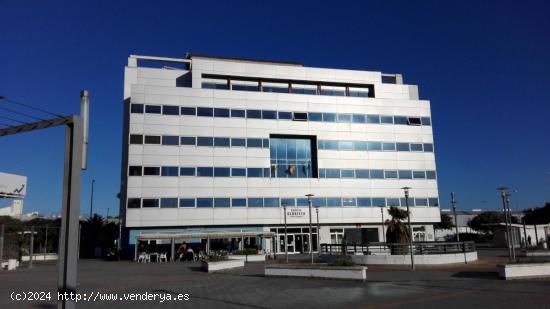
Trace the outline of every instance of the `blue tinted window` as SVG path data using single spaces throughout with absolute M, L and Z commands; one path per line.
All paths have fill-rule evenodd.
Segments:
M 231 201 L 231 199 L 229 198 L 214 198 L 214 207 L 230 207 Z
M 246 168 L 232 168 L 232 176 L 235 177 L 246 177 Z
M 245 147 L 246 145 L 246 139 L 242 138 L 232 138 L 231 141 L 231 146 L 234 147 Z
M 196 137 L 190 137 L 182 136 L 180 140 L 181 145 L 196 145 Z
M 247 173 L 248 177 L 263 177 L 263 169 L 261 168 L 247 168 Z
M 248 138 L 247 141 L 247 147 L 260 148 L 262 148 L 263 143 L 262 139 L 256 138 Z
M 196 108 L 194 107 L 181 107 L 181 111 L 180 109 L 181 115 L 190 115 L 195 116 L 196 114 Z
M 404 116 L 394 116 L 394 123 L 396 124 L 403 125 L 407 125 L 408 123 L 408 118 Z
M 352 141 L 340 141 L 338 142 L 339 146 L 338 149 L 341 150 L 353 150 L 354 146 Z
M 143 104 L 131 104 L 131 108 L 130 109 L 131 113 L 137 113 L 142 114 L 144 110 L 144 108 Z
M 177 106 L 164 105 L 162 109 L 162 113 L 165 115 L 179 115 L 179 107 Z
M 413 171 L 413 178 L 416 179 L 424 179 L 426 178 L 426 174 L 425 171 Z
M 353 114 L 352 117 L 352 122 L 357 123 L 364 123 L 366 122 L 365 115 L 357 114 Z
M 231 117 L 236 118 L 245 118 L 245 110 L 235 109 L 231 109 Z
M 182 207 L 195 207 L 195 199 L 185 198 L 183 198 L 179 200 L 179 206 Z
M 160 207 L 163 208 L 177 208 L 178 206 L 178 198 L 161 198 L 160 201 Z
M 269 139 L 262 139 L 262 144 L 263 148 L 269 148 Z
M 129 171 L 128 175 L 131 176 L 142 176 L 142 166 L 129 166 Z
M 383 179 L 384 177 L 384 172 L 383 170 L 375 169 L 371 169 L 370 171 L 370 175 L 371 179 Z
M 345 206 L 349 207 L 350 206 L 356 206 L 356 199 L 354 198 L 349 198 L 345 197 L 347 198 L 342 198 L 342 205 Z
M 324 141 L 324 149 L 331 150 L 337 150 L 339 149 L 338 144 L 339 146 L 339 142 L 334 140 L 328 140 Z
M 322 121 L 322 113 L 320 113 L 310 112 L 308 115 L 309 121 Z
M 180 170 L 180 176 L 195 176 L 195 168 L 193 167 L 181 167 Z
M 429 198 L 429 206 L 431 206 L 435 207 L 439 206 L 438 198 Z
M 426 178 L 429 179 L 436 179 L 436 172 L 434 171 L 426 171 Z
M 414 199 L 409 198 L 409 199 L 404 198 L 400 198 L 400 202 L 403 207 L 406 207 L 408 202 L 409 206 L 414 206 Z
M 415 205 L 418 206 L 428 206 L 428 199 L 424 198 L 416 198 L 415 201 Z
M 312 206 L 315 207 L 326 207 L 326 198 L 318 197 L 313 197 L 312 200 Z
M 350 170 L 342 169 L 341 172 L 341 177 L 344 178 L 355 178 L 355 170 Z
M 398 170 L 399 178 L 402 179 L 412 179 L 412 171 L 404 170 L 400 170 L 399 172 Z
M 410 144 L 411 150 L 412 151 L 422 152 L 423 150 L 423 144 L 416 143 L 412 143 Z
M 378 124 L 380 123 L 380 116 L 378 115 L 367 115 L 366 120 L 367 123 Z
M 357 198 L 357 206 L 362 207 L 368 207 L 372 206 L 372 203 L 371 198 Z
M 145 208 L 158 208 L 159 206 L 159 200 L 157 199 L 143 199 L 142 202 L 142 207 Z
M 219 137 L 215 137 L 214 140 L 214 146 L 219 147 L 229 147 L 230 145 L 230 139 L 228 138 Z
M 165 145 L 179 145 L 179 137 L 177 136 L 162 136 L 162 144 Z
M 279 198 L 264 198 L 264 207 L 279 207 Z
M 354 143 L 353 141 L 353 146 L 354 150 L 358 151 L 362 151 L 367 150 L 367 142 L 363 141 L 355 141 Z
M 197 176 L 202 177 L 212 177 L 213 175 L 213 168 L 211 167 L 197 167 Z
M 383 124 L 393 124 L 393 116 L 380 116 L 380 122 Z
M 398 172 L 395 170 L 387 170 L 383 173 L 385 173 L 385 178 L 388 179 L 397 179 L 398 177 Z
M 282 111 L 278 112 L 278 119 L 281 120 L 291 120 L 292 118 L 292 112 L 289 112 Z
M 261 117 L 261 110 L 247 110 L 246 112 L 247 118 L 260 119 Z
M 431 121 L 430 117 L 422 117 L 421 119 L 422 125 L 429 126 L 431 126 Z
M 197 202 L 197 207 L 213 207 L 213 199 L 211 198 L 197 198 L 196 204 Z
M 246 207 L 247 203 L 245 198 L 233 198 L 232 201 L 232 207 Z
M 172 166 L 174 167 L 167 166 L 161 168 L 161 176 L 178 176 L 178 167 Z
M 427 152 L 433 152 L 434 148 L 433 150 L 433 144 L 429 143 L 425 143 L 424 146 L 424 151 Z
M 420 126 L 421 124 L 421 118 L 417 117 L 408 117 L 408 124 L 411 125 Z
M 214 176 L 217 177 L 229 177 L 230 175 L 230 168 L 228 167 L 215 167 L 214 170 Z
M 226 90 L 228 89 L 227 82 L 223 83 L 207 82 L 202 82 L 202 88 L 207 89 L 219 89 Z
M 340 178 L 340 169 L 326 169 L 326 178 Z
M 160 168 L 158 167 L 144 167 L 143 170 L 143 175 L 146 176 L 156 176 L 160 175 Z
M 326 122 L 336 122 L 336 114 L 334 113 L 323 113 L 323 121 Z
M 287 87 L 279 86 L 263 86 L 262 84 L 262 91 L 264 92 L 281 93 L 288 93 L 288 85 Z
M 230 113 L 229 109 L 225 108 L 215 108 L 214 111 L 214 116 L 216 117 L 220 117 L 229 118 L 230 114 Z
M 232 90 L 245 91 L 259 91 L 259 87 L 256 85 L 252 85 L 236 84 L 232 84 Z
M 367 179 L 371 178 L 370 177 L 370 174 L 368 169 L 358 169 L 354 172 L 356 172 L 356 178 Z
M 341 200 L 341 198 L 334 197 L 331 197 L 327 198 L 327 207 L 340 207 L 342 203 Z
M 351 122 L 351 115 L 349 114 L 338 114 L 338 122 L 347 123 Z
M 397 152 L 398 151 L 410 151 L 410 147 L 409 143 L 396 143 Z
M 385 199 L 386 198 L 372 198 L 372 206 L 379 207 L 386 206 Z
M 324 169 L 319 169 L 319 178 L 326 178 L 326 170 Z
M 276 111 L 268 110 L 262 110 L 262 119 L 277 119 L 277 113 Z
M 367 142 L 367 149 L 370 151 L 378 151 L 382 150 L 382 147 L 381 142 Z
M 155 114 L 160 114 L 161 112 L 161 106 L 153 105 L 146 105 L 145 110 L 146 113 Z
M 197 109 L 197 114 L 198 116 L 209 117 L 213 117 L 213 108 L 199 107 Z
M 296 206 L 301 207 L 305 207 L 309 206 L 308 203 L 308 202 L 307 198 L 297 198 L 296 201 Z
M 197 146 L 213 146 L 213 137 L 197 137 Z
M 387 198 L 386 200 L 387 206 L 399 206 L 400 204 L 400 199 L 398 198 Z
M 293 115 L 293 120 L 298 121 L 307 121 L 308 119 L 308 114 L 304 112 L 294 112 Z
M 394 151 L 396 150 L 396 146 L 395 143 L 383 143 L 382 145 L 382 149 L 385 151 Z
M 282 198 L 281 201 L 281 206 L 285 206 L 286 205 L 288 207 L 296 206 L 296 202 L 294 198 Z
M 248 207 L 263 207 L 263 198 L 248 198 Z

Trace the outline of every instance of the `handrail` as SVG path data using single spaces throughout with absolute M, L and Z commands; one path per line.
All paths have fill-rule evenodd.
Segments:
M 336 255 L 355 255 L 359 254 L 363 255 L 380 254 L 401 255 L 410 254 L 410 249 L 409 244 L 372 242 L 373 243 L 361 244 L 321 244 L 321 254 Z M 450 253 L 458 253 L 475 252 L 475 243 L 472 241 L 467 241 L 463 242 L 413 242 L 413 251 L 415 255 L 445 254 Z

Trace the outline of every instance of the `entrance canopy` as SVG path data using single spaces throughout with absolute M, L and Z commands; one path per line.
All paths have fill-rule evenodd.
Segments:
M 276 234 L 274 232 L 264 231 L 246 231 L 242 232 L 236 231 L 228 231 L 226 232 L 202 232 L 180 233 L 146 233 L 137 235 L 136 238 L 138 240 L 149 240 L 172 239 L 213 239 L 230 238 L 253 237 L 261 237 L 266 238 L 275 237 Z

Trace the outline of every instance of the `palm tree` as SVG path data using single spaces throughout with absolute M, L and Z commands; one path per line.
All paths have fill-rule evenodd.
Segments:
M 387 225 L 386 237 L 387 243 L 392 244 L 408 244 L 410 237 L 409 232 L 407 226 L 403 222 L 408 216 L 408 211 L 399 208 L 392 205 L 388 210 L 388 214 L 391 216 L 391 220 L 386 220 L 385 224 Z M 407 246 L 399 246 L 405 248 L 399 252 L 405 255 Z M 393 254 L 395 254 L 394 245 L 391 248 Z

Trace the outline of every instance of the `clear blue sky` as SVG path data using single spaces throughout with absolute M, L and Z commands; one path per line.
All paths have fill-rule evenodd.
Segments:
M 95 210 L 103 214 L 118 212 L 117 195 L 120 177 L 123 70 L 129 54 L 181 57 L 187 52 L 228 56 L 298 61 L 310 66 L 372 70 L 404 74 L 405 82 L 419 85 L 421 99 L 431 99 L 441 202 L 448 209 L 450 190 L 457 193 L 460 209 L 501 207 L 495 187 L 503 185 L 519 190 L 512 198 L 514 208 L 519 201 L 520 208 L 541 205 L 550 198 L 550 1 L 538 1 L 339 1 L 324 5 L 320 2 L 210 1 L 201 6 L 201 1 L 42 1 L 0 1 L 0 95 L 64 114 L 79 113 L 79 90 L 86 88 L 91 92 L 91 121 L 89 170 L 83 173 L 82 214 L 88 214 L 91 178 L 96 178 Z M 63 128 L 57 128 L 0 138 L 0 170 L 29 176 L 26 211 L 37 210 L 46 214 L 60 212 L 63 156 Z

